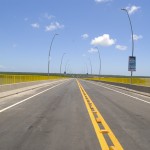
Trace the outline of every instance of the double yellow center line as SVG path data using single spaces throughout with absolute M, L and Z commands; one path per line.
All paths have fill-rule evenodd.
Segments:
M 123 150 L 123 149 L 117 138 L 115 137 L 114 133 L 113 133 L 108 125 L 98 110 L 91 99 L 86 92 L 78 80 L 76 80 L 77 82 L 81 93 L 85 104 L 87 109 L 92 123 L 94 128 L 99 142 L 102 150 Z M 105 137 L 107 136 L 108 135 L 108 136 L 111 141 L 112 145 L 109 146 L 107 141 Z M 104 136 L 105 134 L 106 136 Z

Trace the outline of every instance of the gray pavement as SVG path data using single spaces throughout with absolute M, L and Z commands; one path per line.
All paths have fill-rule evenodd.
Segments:
M 105 89 L 103 84 L 102 84 L 94 82 L 81 81 L 81 83 L 86 91 L 94 102 L 111 129 L 115 134 L 125 150 L 149 150 L 150 148 L 150 103 L 147 103 L 143 102 L 145 101 L 150 102 L 150 98 L 149 97 L 141 96 L 137 94 L 127 91 L 110 87 L 107 85 Z M 107 89 L 106 88 L 111 88 L 112 90 L 116 90 L 119 92 L 112 91 Z M 129 95 L 133 97 L 129 97 L 125 95 L 120 94 L 123 93 Z M 144 101 L 139 101 L 139 100 L 134 98 L 138 98 Z M 117 93 L 120 92 L 122 93 Z
M 15 94 L 21 93 L 24 92 L 35 89 L 43 87 L 48 86 L 51 84 L 54 84 L 62 81 L 66 79 L 61 79 L 59 80 L 49 80 L 29 82 L 20 83 L 5 85 L 0 85 L 0 98 L 11 96 Z
M 28 91 L 15 95 L 0 99 L 0 150 L 100 150 L 100 146 L 97 139 L 95 132 L 84 103 L 82 97 L 75 79 L 69 79 L 67 80 L 36 89 Z M 90 82 L 79 80 L 82 85 L 95 104 L 110 127 L 125 150 L 149 150 L 150 144 L 150 103 L 145 103 L 150 101 L 149 97 L 145 97 L 120 89 L 118 91 L 132 96 L 132 97 L 110 90 L 101 86 L 100 83 Z M 134 97 L 136 97 L 145 101 L 140 101 Z M 117 89 L 110 87 L 115 90 Z
M 6 111 L 0 113 L 0 149 L 3 150 L 68 150 L 89 150 L 93 149 L 98 150 L 99 146 L 96 136 L 85 107 L 79 90 L 75 81 L 76 80 L 72 80 L 66 82 L 63 84 L 31 99 Z M 17 97 L 17 101 L 21 101 L 22 99 L 21 97 Z M 24 96 L 23 95 L 23 99 L 30 96 L 28 95 Z M 10 97 L 9 102 L 10 104 Z

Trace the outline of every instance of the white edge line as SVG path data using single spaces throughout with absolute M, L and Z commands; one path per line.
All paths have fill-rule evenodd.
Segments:
M 34 89 L 35 90 L 35 89 L 40 89 L 44 87 L 46 87 L 58 82 L 63 81 L 63 80 L 66 81 L 67 79 L 64 80 L 64 79 L 62 79 L 57 81 L 54 81 L 49 83 L 45 83 L 45 84 L 41 85 L 40 84 L 35 85 L 35 86 L 38 86 L 38 87 L 35 87 L 33 88 L 32 86 L 28 86 L 28 87 L 32 87 L 32 88 L 30 88 L 26 90 L 24 90 L 19 92 L 16 92 L 9 95 L 6 95 L 6 96 L 0 96 L 0 99 L 7 97 L 7 96 L 12 96 L 12 95 L 15 95 L 17 93 L 17 94 L 20 94 L 20 93 L 26 92 Z M 9 92 L 8 91 L 5 91 L 5 92 L 0 92 L 0 95 L 3 93 Z M 18 89 L 15 89 L 15 90 L 18 90 Z M 34 85 L 33 86 L 34 86 Z M 27 87 L 26 87 L 27 88 Z
M 106 85 L 111 87 L 118 88 L 122 90 L 126 90 L 126 89 L 125 87 L 121 87 L 114 85 L 109 84 L 100 82 L 101 85 Z M 129 89 L 127 89 L 127 91 L 131 92 L 142 97 L 148 98 L 149 100 L 150 97 L 136 92 L 135 93 L 133 89 L 133 92 L 131 88 L 131 90 Z M 91 80 L 91 82 L 92 82 L 92 81 Z M 93 80 L 93 82 L 94 82 L 94 81 Z
M 5 108 L 0 110 L 0 114 L 1 113 L 7 110 L 20 104 L 28 100 L 41 94 L 45 92 L 58 86 L 68 81 L 65 81 L 61 83 L 51 87 L 52 88 L 49 88 L 43 91 L 29 97 L 23 100 L 16 103 Z
M 89 81 L 85 81 L 84 79 L 85 82 L 89 82 L 90 83 L 104 88 L 110 90 L 121 94 L 135 99 L 139 101 L 141 101 L 145 103 L 150 104 L 150 102 L 148 101 L 146 101 L 137 97 L 132 96 L 124 93 L 110 88 L 100 85 L 93 83 Z

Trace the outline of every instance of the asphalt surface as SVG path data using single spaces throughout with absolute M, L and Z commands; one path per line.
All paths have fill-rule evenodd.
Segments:
M 71 79 L 59 82 L 49 86 L 25 92 L 5 98 L 0 98 L 0 150 L 99 150 L 101 149 L 92 124 L 79 89 L 75 79 Z M 110 127 L 125 150 L 150 150 L 150 98 L 119 89 L 114 88 L 104 84 L 79 80 L 82 85 Z

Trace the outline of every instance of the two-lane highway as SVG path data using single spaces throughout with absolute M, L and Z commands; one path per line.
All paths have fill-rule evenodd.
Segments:
M 97 140 L 91 123 L 85 107 L 79 89 L 75 80 L 70 80 L 56 87 L 30 99 L 5 111 L 0 114 L 0 149 L 3 150 L 64 150 L 68 149 L 75 150 L 89 150 L 93 149 L 97 150 L 99 149 L 99 145 Z M 21 97 L 17 97 L 18 101 L 21 101 Z M 25 98 L 25 95 L 22 97 Z
M 56 84 L 45 87 L 9 97 L 0 99 L 0 150 L 101 150 L 101 148 L 95 131 L 86 107 L 78 85 L 75 79 L 69 79 Z M 128 93 L 131 97 L 122 94 L 101 86 L 94 82 L 79 80 L 82 86 L 94 103 L 124 149 L 133 150 L 149 150 L 150 144 L 150 104 L 145 102 L 150 100 L 148 97 L 138 97 L 144 101 L 140 101 L 134 98 L 139 96 Z M 108 142 L 111 146 L 112 143 Z M 126 93 L 124 91 L 120 91 Z

